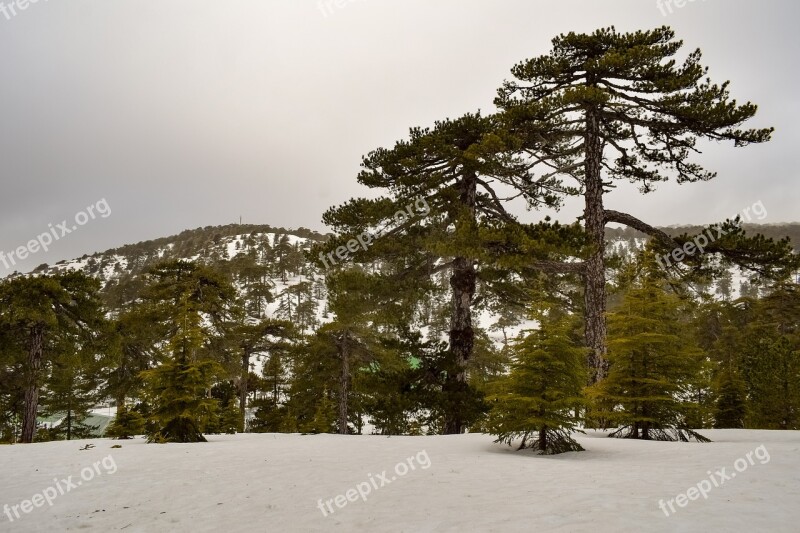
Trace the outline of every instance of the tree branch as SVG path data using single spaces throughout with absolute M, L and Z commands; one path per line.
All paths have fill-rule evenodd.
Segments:
M 669 248 L 680 248 L 682 245 L 665 232 L 646 223 L 629 214 L 611 210 L 605 210 L 604 214 L 605 222 L 607 223 L 611 222 L 623 224 L 648 235 L 658 240 Z

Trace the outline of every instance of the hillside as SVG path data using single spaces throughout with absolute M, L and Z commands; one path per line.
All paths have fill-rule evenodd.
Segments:
M 42 265 L 36 269 L 36 273 L 53 273 L 73 269 L 82 271 L 100 280 L 105 304 L 113 311 L 118 311 L 137 298 L 141 285 L 141 274 L 160 261 L 172 259 L 197 260 L 214 265 L 229 274 L 243 291 L 247 286 L 254 269 L 264 269 L 261 279 L 272 289 L 265 304 L 273 303 L 285 288 L 304 281 L 320 281 L 324 275 L 324 267 L 317 262 L 309 262 L 302 253 L 315 243 L 324 242 L 328 236 L 303 228 L 294 230 L 263 225 L 232 225 L 210 226 L 184 231 L 177 235 L 131 244 L 70 260 L 64 260 L 52 265 Z M 620 257 L 628 257 L 647 242 L 648 236 L 630 228 L 606 228 L 608 250 Z M 774 239 L 790 238 L 796 250 L 800 252 L 800 223 L 766 225 L 748 224 L 743 225 L 748 234 L 760 233 Z M 719 280 L 709 287 L 710 293 L 727 292 L 733 297 L 757 289 L 749 284 L 749 276 L 732 267 L 729 279 Z M 662 229 L 671 235 L 696 234 L 704 229 L 699 226 L 673 226 Z M 319 290 L 311 296 L 319 305 L 325 297 Z
M 184 231 L 177 235 L 131 244 L 70 260 L 60 261 L 54 265 L 40 265 L 34 273 L 49 274 L 71 270 L 80 270 L 100 281 L 105 303 L 112 312 L 119 311 L 136 298 L 142 285 L 140 276 L 160 261 L 183 259 L 202 262 L 216 266 L 227 273 L 243 288 L 247 285 L 249 275 L 255 267 L 265 267 L 265 271 L 259 273 L 260 280 L 274 289 L 276 280 L 284 281 L 283 285 L 291 285 L 303 279 L 313 279 L 316 267 L 307 263 L 302 253 L 314 243 L 324 241 L 326 237 L 316 232 L 303 228 L 292 230 L 264 225 L 233 225 L 211 226 Z

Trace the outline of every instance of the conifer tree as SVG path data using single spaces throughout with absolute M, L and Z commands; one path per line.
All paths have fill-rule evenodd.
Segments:
M 301 431 L 305 433 L 311 433 L 315 434 L 326 433 L 332 433 L 333 429 L 336 425 L 336 411 L 335 404 L 331 398 L 331 394 L 327 389 L 323 389 L 316 406 L 313 417 L 310 421 L 303 425 Z
M 19 437 L 19 427 L 24 409 L 24 380 L 22 379 L 26 354 L 18 344 L 12 340 L 12 336 L 9 331 L 4 328 L 0 327 L 0 442 L 5 443 L 16 442 Z
M 746 390 L 744 381 L 731 369 L 725 369 L 722 372 L 717 385 L 717 396 L 715 404 L 714 417 L 714 427 L 735 429 L 744 427 L 744 421 L 747 414 L 746 407 Z
M 551 53 L 519 63 L 511 70 L 515 79 L 504 84 L 496 101 L 510 129 L 534 142 L 529 146 L 534 167 L 542 167 L 542 174 L 559 181 L 572 179 L 585 203 L 583 219 L 589 247 L 582 264 L 566 263 L 559 268 L 572 273 L 578 265 L 584 278 L 585 334 L 590 350 L 591 382 L 601 381 L 606 372 L 606 248 L 603 235 L 607 223 L 621 223 L 656 238 L 667 252 L 684 247 L 691 257 L 697 249 L 689 235 L 674 238 L 627 213 L 605 209 L 605 195 L 613 189 L 613 180 L 626 180 L 638 185 L 643 193 L 653 192 L 657 184 L 674 176 L 679 184 L 708 180 L 716 176 L 691 160 L 700 140 L 731 141 L 736 147 L 769 141 L 773 129 L 739 129 L 756 114 L 756 106 L 750 103 L 740 105 L 729 96 L 729 84 L 715 85 L 707 77 L 708 70 L 700 64 L 701 51 L 690 52 L 682 64 L 675 59 L 683 44 L 668 27 L 620 34 L 612 27 L 585 34 L 571 33 L 554 38 Z M 766 239 L 747 240 L 737 221 L 730 221 L 716 229 L 709 228 L 708 234 L 727 236 L 708 245 L 705 251 L 725 253 L 739 264 L 762 270 L 779 269 L 784 276 L 787 264 L 796 262 L 785 242 L 775 243 Z
M 497 441 L 512 445 L 519 441 L 518 449 L 530 448 L 544 454 L 555 454 L 583 449 L 571 436 L 578 423 L 576 412 L 583 402 L 582 392 L 586 382 L 585 352 L 580 335 L 576 335 L 577 325 L 573 317 L 552 309 L 549 314 L 540 316 L 541 325 L 539 330 L 529 332 L 512 346 L 512 361 L 510 373 L 496 382 L 490 400 L 492 407 L 487 425 L 490 433 L 498 437 Z
M 98 295 L 99 283 L 79 272 L 70 272 L 53 276 L 17 277 L 0 283 L 0 326 L 5 329 L 8 342 L 27 353 L 23 363 L 24 405 L 22 420 L 21 443 L 33 443 L 36 430 L 40 391 L 47 375 L 48 367 L 58 353 L 52 348 L 70 343 L 74 346 L 92 342 L 92 332 L 98 329 L 103 320 L 102 308 Z
M 99 403 L 103 372 L 102 360 L 96 351 L 91 349 L 91 344 L 81 347 L 69 342 L 54 350 L 58 353 L 52 362 L 50 374 L 46 381 L 41 400 L 44 416 L 62 415 L 61 423 L 49 431 L 51 438 L 68 440 L 90 438 L 97 427 L 88 425 L 84 422 L 89 416 L 89 411 Z
M 291 382 L 287 366 L 284 362 L 288 354 L 272 351 L 264 364 L 262 373 L 264 377 L 258 377 L 258 386 L 253 388 L 263 394 L 253 400 L 252 404 L 256 409 L 250 428 L 252 432 L 282 432 L 292 425 L 288 420 L 289 412 L 286 403 Z
M 223 371 L 220 363 L 207 355 L 205 350 L 213 338 L 224 334 L 224 329 L 231 319 L 235 293 L 228 280 L 206 267 L 183 261 L 171 261 L 156 266 L 151 272 L 152 283 L 144 297 L 155 310 L 155 315 L 168 333 L 164 340 L 168 357 L 157 367 L 143 372 L 147 388 L 147 398 L 152 405 L 151 418 L 155 424 L 148 430 L 148 441 L 153 442 L 206 442 L 201 429 L 216 416 L 217 400 L 206 395 Z
M 699 335 L 699 344 L 712 363 L 714 371 L 712 376 L 713 394 L 713 428 L 743 428 L 747 410 L 747 391 L 745 382 L 742 378 L 744 337 L 743 333 L 752 318 L 752 301 L 740 300 L 734 303 L 726 301 L 705 303 L 701 308 L 696 325 Z
M 524 197 L 529 206 L 556 205 L 559 197 L 553 192 L 553 181 L 546 177 L 534 181 L 529 173 L 529 164 L 519 161 L 516 151 L 520 141 L 501 128 L 499 118 L 468 114 L 457 119 L 437 122 L 433 129 L 412 128 L 409 140 L 400 141 L 391 149 L 378 149 L 365 157 L 359 183 L 383 191 L 385 195 L 375 200 L 357 199 L 330 210 L 323 217 L 324 222 L 335 229 L 338 235 L 320 250 L 321 262 L 337 264 L 334 253 L 341 259 L 350 256 L 357 262 L 387 261 L 398 266 L 389 279 L 391 284 L 414 279 L 419 284 L 429 284 L 431 277 L 440 272 L 449 272 L 450 306 L 448 333 L 450 356 L 443 392 L 452 396 L 451 409 L 447 414 L 443 433 L 462 433 L 470 424 L 458 399 L 469 398 L 468 364 L 475 347 L 474 305 L 480 289 L 480 275 L 487 256 L 487 238 L 495 239 L 505 225 L 517 225 L 516 219 L 506 210 L 507 194 Z M 346 244 L 360 236 L 368 245 L 348 251 Z
M 151 305 L 144 305 L 139 302 L 131 305 L 111 323 L 114 330 L 113 342 L 109 352 L 111 361 L 105 391 L 114 401 L 118 411 L 126 411 L 129 398 L 141 396 L 143 388 L 142 372 L 151 368 L 165 357 L 162 352 L 162 342 L 167 336 L 168 324 L 159 319 L 159 312 Z
M 747 419 L 747 427 L 770 429 L 800 429 L 800 286 L 793 283 L 783 283 L 772 288 L 769 294 L 755 304 L 753 318 L 745 330 L 743 348 L 743 378 L 747 385 L 750 407 Z
M 326 281 L 328 289 L 330 310 L 335 314 L 335 319 L 317 330 L 310 348 L 317 358 L 325 358 L 336 361 L 336 387 L 330 387 L 336 391 L 338 413 L 337 422 L 338 434 L 350 434 L 349 425 L 352 413 L 351 408 L 355 394 L 353 389 L 354 377 L 365 366 L 376 361 L 378 354 L 377 338 L 374 328 L 375 315 L 379 310 L 370 287 L 374 282 L 374 278 L 356 269 L 330 273 Z
M 609 314 L 609 352 L 610 370 L 605 380 L 593 386 L 591 393 L 602 410 L 594 414 L 618 428 L 609 436 L 648 440 L 676 440 L 687 441 L 693 438 L 703 443 L 709 440 L 687 426 L 687 416 L 691 413 L 692 403 L 687 399 L 695 378 L 702 365 L 703 353 L 698 346 L 691 327 L 691 305 L 666 289 L 651 252 L 645 252 L 642 260 L 645 266 L 643 277 L 627 291 L 620 305 Z
M 106 431 L 106 437 L 121 439 L 130 439 L 145 432 L 145 419 L 138 411 L 130 409 L 125 405 L 117 407 L 116 417 Z
M 241 364 L 238 379 L 239 394 L 240 428 L 244 432 L 247 403 L 247 397 L 251 389 L 249 382 L 251 374 L 251 359 L 255 357 L 259 358 L 265 356 L 270 358 L 277 357 L 288 350 L 290 341 L 295 335 L 295 330 L 289 322 L 270 319 L 265 319 L 257 323 L 251 323 L 241 324 L 231 331 L 236 341 L 241 358 Z

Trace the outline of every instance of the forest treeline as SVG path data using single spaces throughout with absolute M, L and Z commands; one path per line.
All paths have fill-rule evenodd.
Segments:
M 549 454 L 580 450 L 573 433 L 582 428 L 612 428 L 611 437 L 704 442 L 703 427 L 797 429 L 800 394 L 800 307 L 795 279 L 800 263 L 790 239 L 750 233 L 738 218 L 699 228 L 663 231 L 629 213 L 604 207 L 616 179 L 632 182 L 646 195 L 667 179 L 687 184 L 717 177 L 694 160 L 702 141 L 726 142 L 738 147 L 769 142 L 773 129 L 743 129 L 758 107 L 732 99 L 728 83 L 713 84 L 697 50 L 676 58 L 683 45 L 670 28 L 664 28 L 620 34 L 614 28 L 556 37 L 549 54 L 520 62 L 499 89 L 492 113 L 470 112 L 425 128 L 412 127 L 407 138 L 365 155 L 357 181 L 372 192 L 329 209 L 322 218 L 334 235 L 301 243 L 286 235 L 251 233 L 231 246 L 222 236 L 205 241 L 201 253 L 186 258 L 138 256 L 132 279 L 105 286 L 102 298 L 98 280 L 76 272 L 11 277 L 0 284 L 0 406 L 4 439 L 27 441 L 80 434 L 85 412 L 102 397 L 114 402 L 118 415 L 108 435 L 122 437 L 144 433 L 151 442 L 198 442 L 208 433 L 241 431 L 362 433 L 366 424 L 380 434 L 452 434 L 482 430 L 509 444 Z M 511 206 L 522 200 L 530 209 L 559 208 L 568 197 L 581 197 L 586 210 L 574 223 L 523 222 Z M 609 225 L 623 225 L 649 237 L 622 255 L 607 243 Z M 66 423 L 50 430 L 37 427 L 38 411 L 67 413 Z M 731 269 L 744 272 L 749 283 L 734 298 Z M 403 208 L 421 198 L 429 208 L 412 218 Z M 315 258 L 335 256 L 343 261 L 326 270 Z M 382 235 L 368 246 L 350 246 L 363 235 Z M 698 250 L 698 235 L 714 235 Z

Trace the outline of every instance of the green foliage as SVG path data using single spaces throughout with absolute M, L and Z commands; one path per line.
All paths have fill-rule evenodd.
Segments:
M 800 288 L 795 284 L 781 284 L 773 289 L 769 295 L 757 302 L 754 308 L 754 320 L 748 325 L 743 350 L 742 373 L 748 389 L 750 407 L 746 421 L 747 427 L 770 429 L 800 429 Z
M 717 388 L 717 397 L 714 414 L 714 428 L 730 428 L 734 429 L 743 428 L 746 415 L 746 393 L 745 384 L 743 380 L 731 372 L 723 372 Z
M 313 418 L 299 426 L 302 433 L 311 433 L 315 434 L 328 433 L 333 433 L 336 426 L 336 414 L 335 405 L 327 390 L 324 389 L 314 412 Z
M 53 276 L 17 277 L 0 282 L 0 328 L 3 332 L 1 349 L 11 365 L 0 374 L 5 379 L 15 374 L 20 379 L 24 398 L 21 410 L 11 416 L 11 421 L 17 416 L 22 422 L 21 440 L 30 443 L 36 434 L 36 418 L 40 408 L 40 396 L 45 405 L 49 402 L 50 412 L 65 411 L 67 420 L 66 437 L 71 438 L 73 421 L 77 430 L 81 430 L 80 422 L 93 401 L 99 381 L 97 375 L 104 362 L 104 333 L 106 326 L 98 296 L 99 284 L 81 273 L 69 272 Z M 12 386 L 5 400 L 13 408 L 19 397 L 20 389 Z
M 520 62 L 512 70 L 515 79 L 504 84 L 496 101 L 512 123 L 528 130 L 533 138 L 544 137 L 553 141 L 546 148 L 563 158 L 562 164 L 579 160 L 584 153 L 576 153 L 570 140 L 585 136 L 588 120 L 575 120 L 592 114 L 601 117 L 600 139 L 615 157 L 607 157 L 609 178 L 634 182 L 646 193 L 652 191 L 656 183 L 666 181 L 672 172 L 680 183 L 708 180 L 716 176 L 691 161 L 699 138 L 732 141 L 738 146 L 769 141 L 773 129 L 742 130 L 738 128 L 755 115 L 757 107 L 752 103 L 739 104 L 729 96 L 729 83 L 713 84 L 707 77 L 708 69 L 701 65 L 702 54 L 699 50 L 691 51 L 682 63 L 674 58 L 684 45 L 669 27 L 620 34 L 614 27 L 597 30 L 589 34 L 567 33 L 554 38 L 550 54 Z M 562 175 L 581 173 L 569 168 Z
M 135 410 L 130 410 L 124 406 L 117 408 L 117 413 L 115 419 L 106 431 L 106 436 L 111 438 L 120 439 L 130 439 L 137 435 L 145 434 L 145 419 L 140 413 Z
M 228 331 L 227 324 L 232 316 L 235 293 L 228 280 L 212 269 L 184 261 L 160 263 L 150 274 L 152 281 L 145 294 L 152 318 L 165 336 L 159 340 L 167 349 L 166 358 L 158 367 L 142 372 L 146 387 L 146 396 L 152 406 L 151 418 L 154 423 L 148 430 L 148 442 L 204 442 L 203 429 L 218 423 L 218 401 L 207 394 L 217 378 L 224 373 L 219 362 L 209 358 L 208 348 Z
M 166 442 L 187 443 L 207 441 L 201 432 L 218 414 L 218 403 L 216 399 L 207 397 L 206 394 L 220 370 L 218 365 L 212 361 L 189 362 L 174 362 L 168 361 L 153 369 L 144 372 L 144 377 L 148 385 L 148 394 L 154 406 L 150 416 L 156 425 L 147 431 L 148 442 L 162 443 Z
M 644 255 L 644 261 L 648 268 L 644 278 L 635 283 L 626 293 L 621 304 L 609 315 L 609 360 L 611 365 L 607 379 L 592 388 L 591 394 L 600 410 L 596 415 L 619 427 L 611 436 L 650 440 L 708 440 L 688 427 L 687 418 L 694 406 L 690 399 L 694 380 L 701 370 L 703 354 L 693 337 L 690 320 L 691 307 L 676 295 L 665 289 L 654 268 L 652 255 Z
M 490 433 L 498 437 L 497 441 L 511 445 L 520 440 L 518 449 L 530 448 L 542 454 L 555 454 L 583 449 L 571 436 L 578 423 L 577 412 L 583 404 L 582 392 L 588 376 L 585 361 L 586 349 L 581 345 L 580 336 L 576 331 L 578 325 L 573 317 L 554 312 L 547 316 L 541 316 L 541 329 L 530 332 L 512 346 L 512 363 L 510 373 L 496 382 L 490 400 L 492 407 L 487 425 Z

